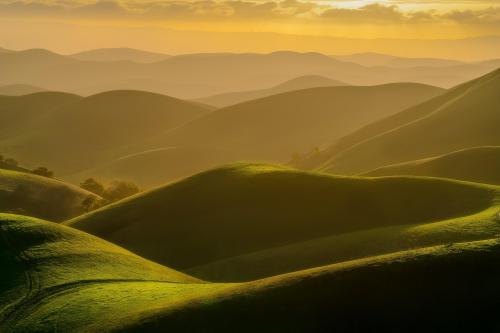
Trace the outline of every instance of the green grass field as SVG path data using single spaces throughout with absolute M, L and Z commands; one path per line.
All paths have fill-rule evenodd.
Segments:
M 71 220 L 67 224 L 123 246 L 145 257 L 177 269 L 185 269 L 236 256 L 322 237 L 374 228 L 432 222 L 475 214 L 490 208 L 498 194 L 496 188 L 475 184 L 440 179 L 402 177 L 373 179 L 357 177 L 343 177 L 303 172 L 283 167 L 258 164 L 236 164 L 204 172 L 179 182 L 144 193 Z
M 90 196 L 99 200 L 97 196 L 78 187 L 53 178 L 42 177 L 29 173 L 0 169 L 0 212 L 12 212 L 47 219 L 54 221 L 63 221 L 86 212 L 82 204 L 85 199 Z
M 335 330 L 389 331 L 400 330 L 416 332 L 428 329 L 443 330 L 497 329 L 496 311 L 500 289 L 497 282 L 500 275 L 499 261 L 500 239 L 488 237 L 481 241 L 453 243 L 365 258 L 272 277 L 245 283 L 206 283 L 140 258 L 123 249 L 84 233 L 64 226 L 31 218 L 0 214 L 1 239 L 0 258 L 3 267 L 9 267 L 8 274 L 3 274 L 0 292 L 0 328 L 2 332 L 52 332 L 56 331 L 93 332 L 113 331 L 134 332 L 181 331 L 186 332 L 294 332 Z M 423 317 L 422 306 L 426 309 Z

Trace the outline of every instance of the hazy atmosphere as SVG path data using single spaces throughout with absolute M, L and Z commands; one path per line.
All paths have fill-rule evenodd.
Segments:
M 500 255 L 500 3 L 496 1 L 235 0 L 80 0 L 0 0 L 0 289 L 0 333 L 96 332 L 273 332 L 498 332 Z

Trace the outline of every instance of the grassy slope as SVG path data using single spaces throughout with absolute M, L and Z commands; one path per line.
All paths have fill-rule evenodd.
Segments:
M 84 213 L 83 207 L 81 205 L 82 201 L 89 196 L 96 197 L 91 193 L 74 186 L 52 178 L 43 177 L 27 173 L 2 169 L 0 169 L 0 212 L 16 212 L 41 218 L 49 219 L 53 221 L 60 221 L 68 219 Z
M 198 280 L 146 260 L 112 244 L 74 229 L 53 223 L 31 218 L 5 214 L 0 214 L 0 264 L 5 270 L 0 277 L 0 330 L 5 333 L 28 313 L 36 307 L 36 303 L 64 293 L 80 286 L 101 286 L 99 292 L 103 293 L 109 283 L 152 281 L 183 282 L 198 282 Z M 75 319 L 84 320 L 86 313 L 74 313 Z M 35 325 L 28 331 L 35 331 Z M 92 307 L 90 301 L 87 306 Z M 108 296 L 113 297 L 111 292 Z
M 57 110 L 38 122 L 36 130 L 24 131 L 14 138 L 0 143 L 8 152 L 27 163 L 40 163 L 49 165 L 60 175 L 81 170 L 94 165 L 103 160 L 108 160 L 114 156 L 119 157 L 121 150 L 126 150 L 128 146 L 145 139 L 155 133 L 168 130 L 194 118 L 205 111 L 203 107 L 162 95 L 137 91 L 112 91 L 81 99 Z
M 477 79 L 465 83 L 453 88 L 438 96 L 387 117 L 377 120 L 352 132 L 340 138 L 318 154 L 312 154 L 292 163 L 296 167 L 307 169 L 314 169 L 321 166 L 330 160 L 333 160 L 341 152 L 372 138 L 427 116 L 447 102 L 460 96 L 481 79 Z
M 174 268 L 187 268 L 234 256 L 321 237 L 359 230 L 386 226 L 430 222 L 448 218 L 464 216 L 487 209 L 496 195 L 494 189 L 471 184 L 436 179 L 398 178 L 372 179 L 341 177 L 307 173 L 280 167 L 241 164 L 212 170 L 189 178 L 174 184 L 145 193 L 69 221 L 68 224 L 126 247 L 141 255 Z
M 251 100 L 265 97 L 281 93 L 292 91 L 317 87 L 336 86 L 342 86 L 346 85 L 345 83 L 321 76 L 313 75 L 307 75 L 290 80 L 270 88 L 266 89 L 226 93 L 199 99 L 197 101 L 218 107 L 224 107 L 240 103 Z
M 428 223 L 394 226 L 370 229 L 318 238 L 246 254 L 213 262 L 186 270 L 188 274 L 210 281 L 247 281 L 338 262 L 399 251 L 451 243 L 480 240 L 500 236 L 500 227 L 498 214 L 500 210 L 500 199 L 496 199 L 490 207 L 481 212 L 467 216 Z
M 293 153 L 308 151 L 320 146 L 373 121 L 397 112 L 412 105 L 417 104 L 441 93 L 442 89 L 418 84 L 402 83 L 368 87 L 325 87 L 308 89 L 280 94 L 216 110 L 163 135 L 150 142 L 152 147 L 179 146 L 190 146 L 202 144 L 213 147 L 229 149 L 241 154 L 241 158 L 253 160 L 279 161 L 289 159 Z
M 203 283 L 176 272 L 143 260 L 120 248 L 75 230 L 43 221 L 5 215 L 0 217 L 2 234 L 1 245 L 2 267 L 9 266 L 9 275 L 2 275 L 0 326 L 3 332 L 35 331 L 40 332 L 66 331 L 81 332 L 123 331 L 136 332 L 178 331 L 201 332 L 322 332 L 334 329 L 345 331 L 398 331 L 449 330 L 496 329 L 500 292 L 497 281 L 500 276 L 500 241 L 496 239 L 431 247 L 341 263 L 240 284 L 217 284 Z M 25 277 L 33 284 L 25 285 Z
M 366 176 L 375 176 L 406 175 L 425 176 L 456 179 L 474 182 L 500 185 L 500 147 L 496 146 L 487 146 L 465 149 L 435 157 L 414 161 L 391 165 L 373 170 L 363 175 Z
M 47 116 L 59 108 L 78 101 L 81 97 L 69 94 L 56 92 L 41 92 L 23 96 L 0 96 L 0 139 L 6 139 L 16 137 L 28 133 L 33 130 L 41 119 Z
M 461 149 L 479 146 L 496 145 L 500 143 L 500 132 L 497 125 L 500 121 L 500 112 L 498 112 L 500 103 L 500 69 L 468 84 L 466 90 L 457 96 L 453 95 L 441 105 L 434 109 L 428 115 L 395 128 L 351 147 L 329 161 L 321 170 L 338 173 L 363 173 L 382 166 L 443 154 Z
M 132 180 L 144 188 L 149 188 L 164 185 L 169 182 L 190 176 L 196 173 L 201 169 L 209 169 L 236 160 L 236 153 L 226 150 L 200 146 L 196 147 L 175 147 L 155 149 L 125 156 L 112 161 L 96 168 L 91 169 L 66 177 L 69 181 L 78 182 L 89 177 L 96 177 L 100 180 L 107 181 L 117 179 L 121 179 Z

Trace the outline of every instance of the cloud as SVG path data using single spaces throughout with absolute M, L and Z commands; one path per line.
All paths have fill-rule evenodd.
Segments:
M 458 23 L 467 24 L 492 24 L 500 23 L 500 7 L 490 7 L 485 9 L 479 10 L 463 10 L 459 11 L 457 10 L 443 15 L 444 18 Z
M 402 12 L 398 10 L 398 7 L 393 5 L 389 6 L 373 3 L 375 4 L 370 4 L 363 7 L 353 9 L 347 8 L 334 8 L 324 11 L 321 15 L 322 18 L 328 19 L 343 23 L 371 23 L 400 22 L 405 20 L 408 18 Z
M 458 24 L 500 24 L 500 7 L 490 7 L 482 9 L 452 11 L 441 13 L 431 10 L 402 11 L 396 4 L 385 4 L 373 3 L 357 8 L 347 8 L 335 7 L 314 1 L 286 0 L 154 0 L 147 1 L 117 0 L 101 0 L 94 2 L 83 2 L 64 0 L 53 0 L 49 2 L 38 0 L 0 0 L 0 16 L 15 16 L 24 18 L 35 17 L 53 17 L 67 19 L 109 19 L 175 21 L 206 20 L 216 21 L 243 20 L 277 21 L 290 19 L 337 24 L 400 24 L 454 22 Z

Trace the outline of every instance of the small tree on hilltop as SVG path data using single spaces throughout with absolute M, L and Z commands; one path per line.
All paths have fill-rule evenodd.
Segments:
M 4 161 L 5 164 L 12 167 L 17 167 L 19 163 L 14 159 L 12 158 L 6 158 Z
M 127 181 L 113 181 L 108 188 L 104 191 L 103 196 L 106 199 L 112 202 L 114 202 L 125 198 L 140 192 L 139 187 L 134 183 Z
M 49 177 L 50 178 L 54 176 L 54 172 L 45 167 L 39 167 L 33 170 L 32 169 L 32 173 L 37 175 L 45 177 Z
M 93 195 L 89 195 L 82 201 L 81 206 L 84 212 L 89 212 L 96 209 L 100 208 L 106 204 L 106 203 L 103 199 L 99 199 L 99 198 Z
M 103 185 L 94 179 L 92 178 L 88 178 L 80 184 L 81 188 L 90 192 L 96 194 L 100 196 L 103 196 L 105 190 Z

